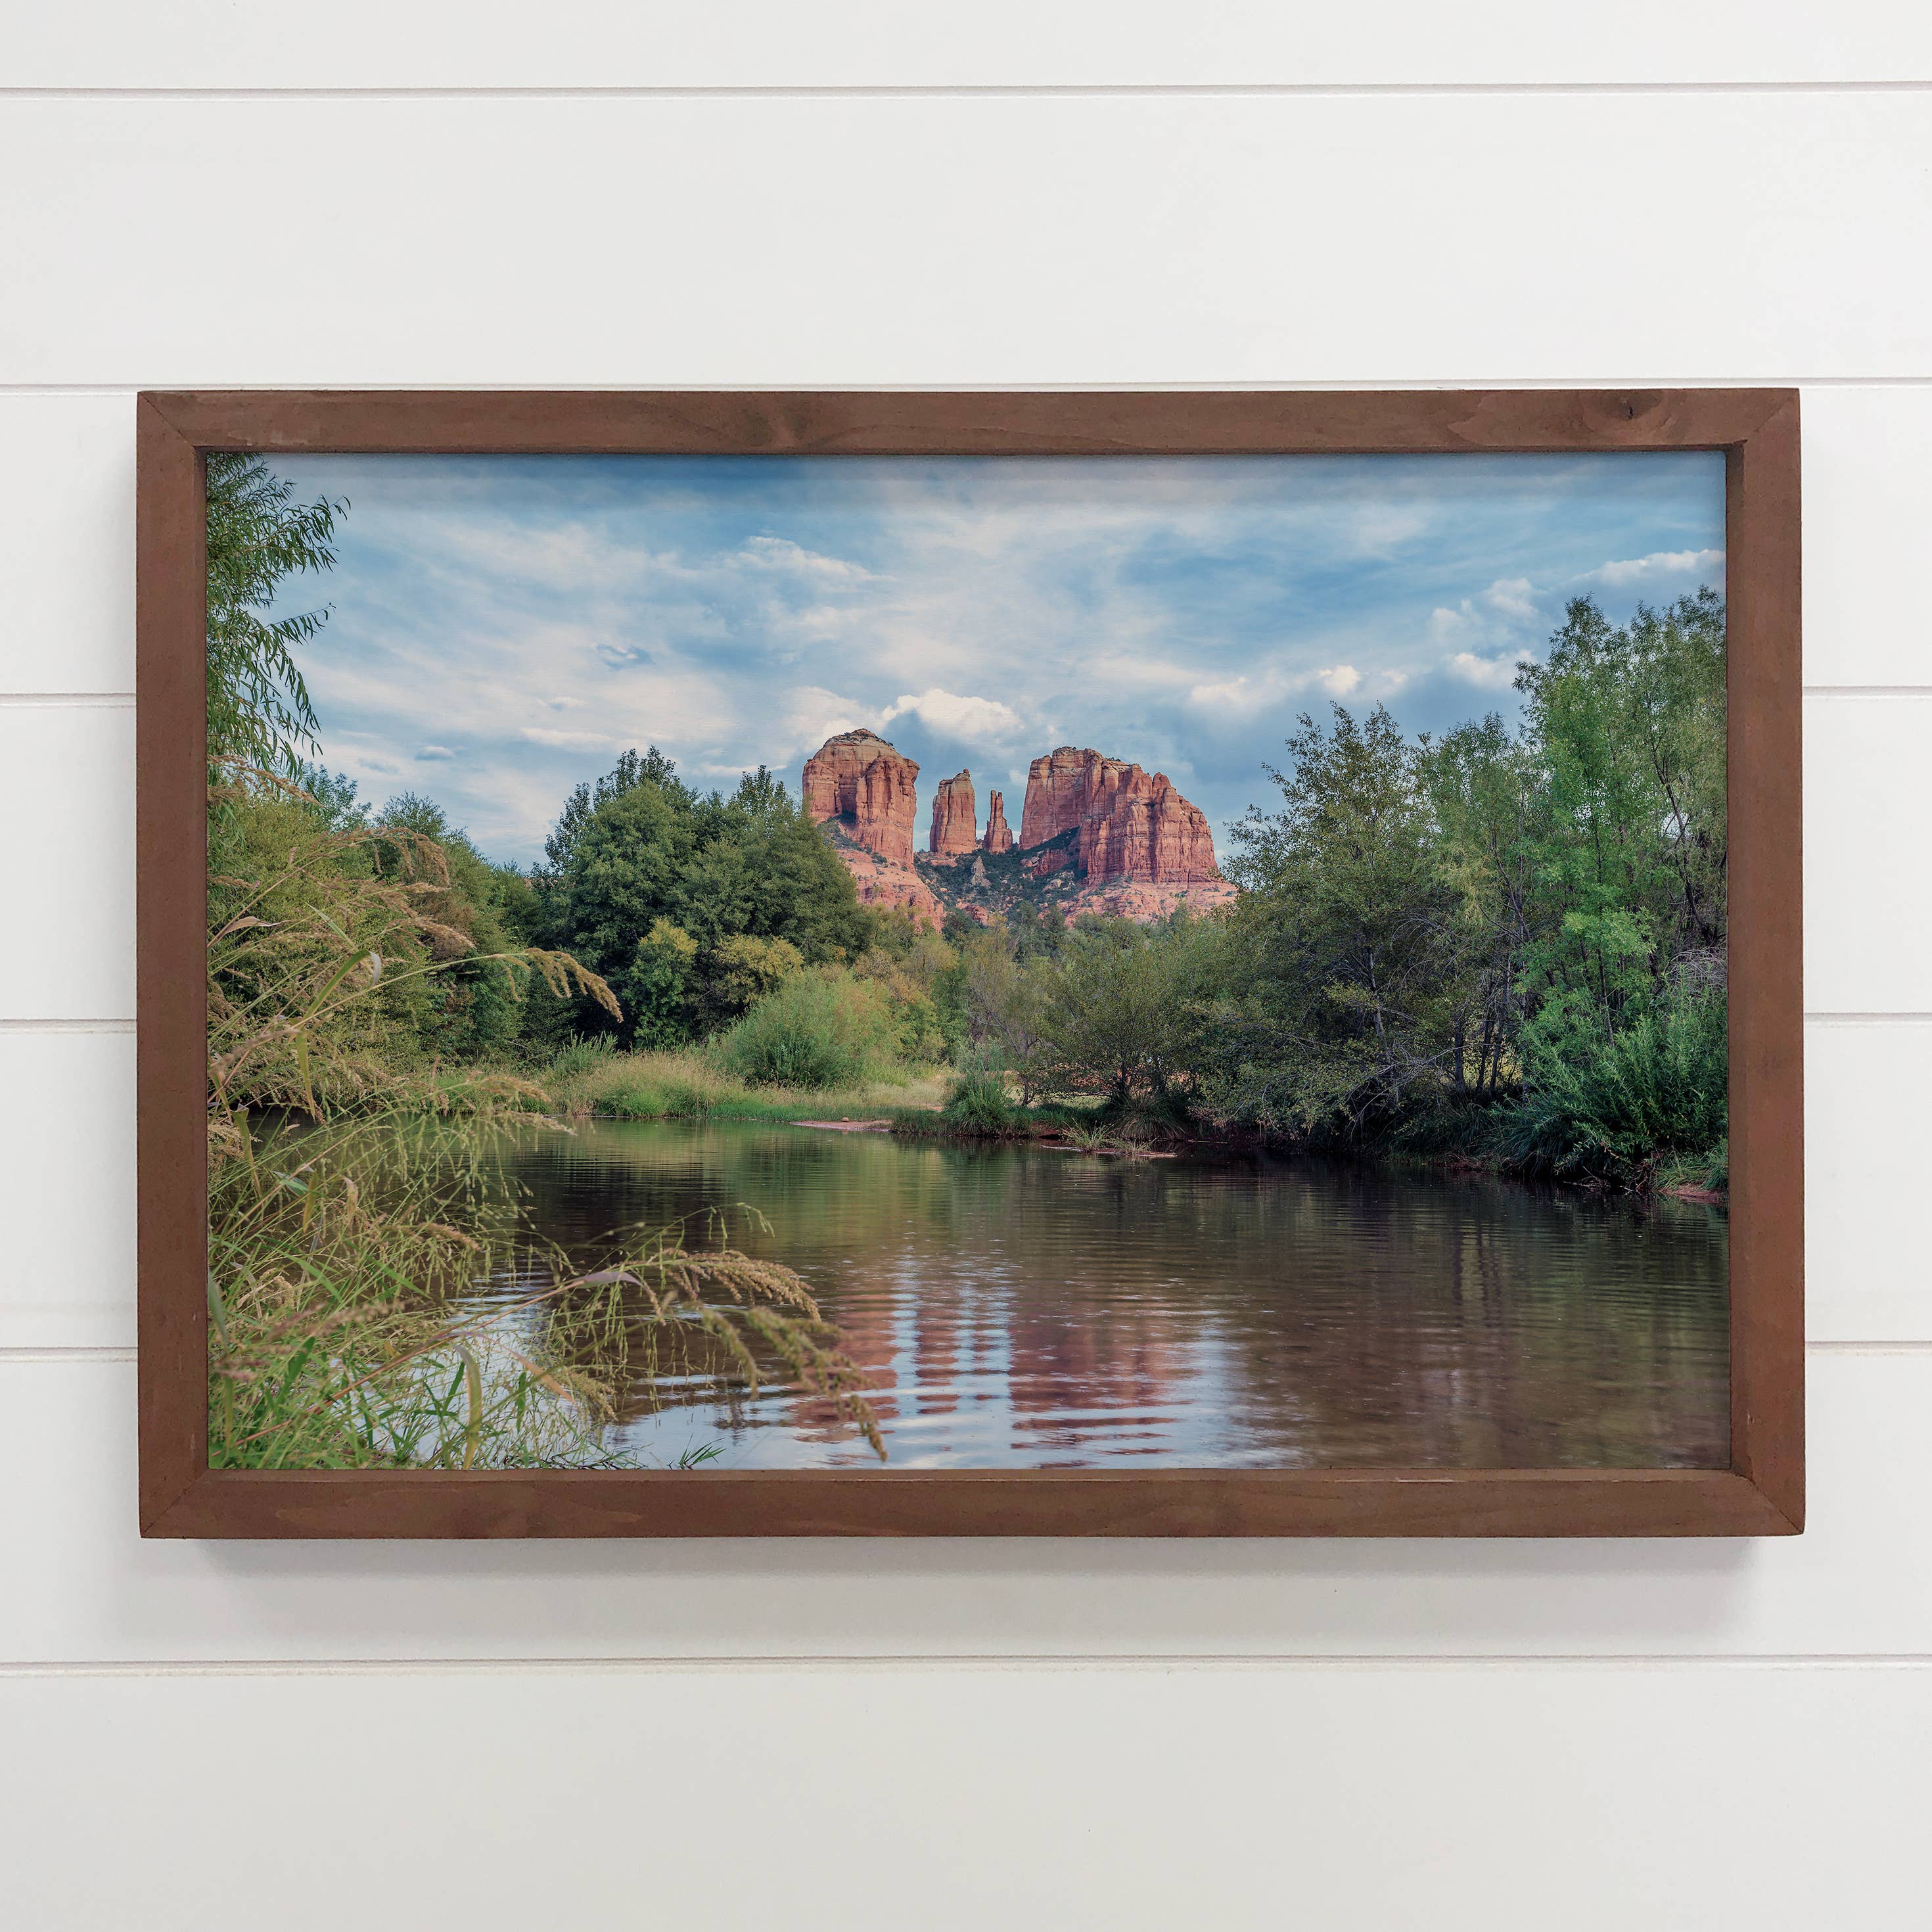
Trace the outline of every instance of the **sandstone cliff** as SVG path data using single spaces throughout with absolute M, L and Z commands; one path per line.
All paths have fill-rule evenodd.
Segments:
M 1164 774 L 1150 776 L 1135 764 L 1112 794 L 1105 817 L 1089 817 L 1080 826 L 1079 856 L 1082 872 L 1090 883 L 1117 878 L 1142 880 L 1158 884 L 1190 885 L 1220 880 L 1205 814 L 1181 796 Z
M 1130 767 L 1124 760 L 1107 758 L 1096 751 L 1064 747 L 1033 760 L 1030 766 L 1018 842 L 1021 850 L 1030 850 L 1082 824 L 1088 818 L 1103 812 Z
M 814 820 L 835 822 L 844 836 L 893 865 L 912 868 L 918 766 L 869 730 L 858 730 L 830 739 L 803 767 L 803 800 Z
M 940 782 L 931 814 L 928 856 L 913 853 L 918 766 L 870 730 L 854 730 L 829 740 L 804 766 L 803 798 L 812 816 L 826 826 L 866 904 L 906 908 L 921 921 L 938 926 L 951 906 L 982 922 L 1023 898 L 1069 916 L 1092 909 L 1144 920 L 1165 914 L 1184 901 L 1198 909 L 1232 900 L 1235 889 L 1220 874 L 1206 817 L 1162 775 L 1090 749 L 1064 747 L 1031 762 L 1018 840 L 1006 822 L 1001 794 L 993 791 L 985 836 L 976 837 L 976 797 L 969 770 Z M 958 861 L 972 855 L 970 872 Z
M 1014 849 L 1015 838 L 1004 818 L 1002 794 L 995 789 L 990 793 L 989 814 L 986 832 L 981 843 L 982 850 L 992 854 L 1002 854 Z
M 1077 862 L 1082 876 L 1090 886 L 1114 879 L 1174 887 L 1223 884 L 1216 862 L 1211 836 L 1204 813 L 1184 797 L 1164 774 L 1148 774 L 1138 764 L 1107 757 L 1090 748 L 1064 747 L 1031 762 L 1018 845 L 1025 852 L 1077 830 Z M 1053 869 L 1035 861 L 1029 864 L 1041 872 Z
M 923 922 L 938 926 L 945 909 L 915 869 L 912 837 L 916 818 L 917 766 L 874 734 L 861 729 L 829 739 L 804 766 L 802 790 L 806 808 L 832 834 L 835 848 L 854 876 L 860 902 L 882 908 L 904 908 Z
M 962 770 L 953 778 L 940 781 L 934 799 L 929 836 L 928 851 L 935 857 L 950 858 L 974 851 L 977 848 L 976 794 L 969 770 Z

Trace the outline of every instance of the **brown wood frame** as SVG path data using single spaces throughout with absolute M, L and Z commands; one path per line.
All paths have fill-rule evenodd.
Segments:
M 140 1514 L 144 1535 L 176 1538 L 396 1538 L 763 1535 L 1755 1535 L 1798 1532 L 1804 1509 L 1803 1405 L 1798 395 L 1790 389 L 1628 392 L 830 393 L 240 392 L 143 394 L 138 401 L 138 914 Z M 1546 452 L 1720 449 L 1726 454 L 1730 839 L 1731 1457 L 1729 1469 L 726 1472 L 230 1472 L 208 1468 L 205 1081 L 205 464 L 206 452 L 1069 454 Z

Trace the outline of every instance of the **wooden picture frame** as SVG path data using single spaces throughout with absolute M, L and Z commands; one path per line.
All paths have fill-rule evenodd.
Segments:
M 143 394 L 138 400 L 138 919 L 140 1512 L 143 1535 L 170 1538 L 388 1538 L 818 1535 L 1726 1536 L 1797 1534 L 1804 1516 L 1801 904 L 1799 419 L 1796 391 L 1746 388 L 1634 392 L 930 393 L 199 392 Z M 232 1471 L 208 1468 L 205 1018 L 206 456 L 208 452 L 998 454 L 1548 452 L 1724 451 L 1726 464 L 1731 1163 L 1730 1467 L 1712 1469 L 853 1472 L 826 1472 Z

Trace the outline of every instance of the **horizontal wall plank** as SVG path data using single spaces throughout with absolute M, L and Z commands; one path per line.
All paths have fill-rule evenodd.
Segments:
M 1932 882 L 1926 861 L 1923 829 L 1932 823 L 1932 697 L 1850 696 L 1809 698 L 1804 709 L 1805 1004 L 1808 1011 L 1837 1012 L 1932 1012 Z
M 86 693 L 133 688 L 134 404 L 131 395 L 0 395 L 0 693 Z
M 1932 1269 L 1926 1263 L 1924 1204 L 1927 1173 L 1932 1171 L 1932 1126 L 1928 1124 L 1922 1096 L 1932 1090 L 1932 1024 L 1814 1022 L 1807 1026 L 1805 1112 L 1808 1333 L 1813 1340 L 1932 1341 Z
M 1203 382 L 1784 381 L 1800 377 L 1932 376 L 1932 118 L 1916 94 L 1771 94 L 1255 98 L 16 99 L 0 124 L 0 176 L 38 184 L 0 205 L 0 260 L 36 299 L 0 309 L 0 364 L 14 382 L 182 386 L 514 382 L 733 386 Z M 224 234 L 250 238 L 245 266 L 216 277 L 208 248 L 184 246 L 182 211 L 213 200 Z
M 0 1224 L 6 1256 L 0 1272 L 0 1349 L 132 1346 L 136 1270 L 134 1040 L 130 1034 L 0 1034 Z
M 1810 1508 L 1804 1537 L 1768 1540 L 1126 1542 L 144 1543 L 136 1535 L 133 1366 L 122 1360 L 0 1361 L 0 1466 L 21 1473 L 2 1502 L 10 1583 L 0 1596 L 0 1658 L 67 1663 L 123 1660 L 1000 1655 L 1895 1655 L 1932 1651 L 1932 1523 L 1921 1504 L 1922 1474 L 1932 1454 L 1932 1352 L 1814 1354 L 1810 1366 Z
M 0 1019 L 93 1019 L 130 1017 L 134 997 L 134 716 L 131 708 L 0 704 L 0 822 L 8 830 L 0 848 L 0 889 L 10 914 L 8 943 L 0 948 Z
M 134 1041 L 131 1035 L 0 1034 L 0 1089 L 10 1103 L 0 1116 L 0 1226 L 8 1229 L 9 1265 L 0 1276 L 0 1348 L 129 1347 L 134 1342 Z M 1932 1087 L 1932 1024 L 1906 1022 L 1849 1024 L 1814 1020 L 1807 1028 L 1808 1334 L 1815 1342 L 1932 1341 L 1932 1280 L 1918 1261 L 1922 1176 L 1932 1162 L 1932 1139 L 1916 1101 Z
M 1244 1931 L 1292 1921 L 1345 1932 L 1426 1924 L 1444 1932 L 1628 1932 L 1889 1925 L 1920 1885 L 1923 1814 L 1932 1796 L 1932 1672 L 1898 1668 L 1807 1672 L 1707 1667 L 1657 1672 L 1604 1667 L 1117 1672 L 950 1670 L 0 1681 L 0 1719 L 18 1745 L 0 1761 L 10 1891 L 20 1923 L 45 1932 L 140 1924 L 146 1932 L 200 1932 L 271 1918 L 278 1932 L 333 1932 L 344 1922 L 511 1929 L 573 1919 L 738 1928 L 842 1927 L 888 1892 L 927 1932 L 977 1932 L 988 1924 L 1149 1929 L 1195 1922 Z M 488 1784 L 443 1773 L 484 1763 Z
M 1917 10 L 1858 0 L 1822 14 L 1799 0 L 1593 0 L 1556 10 L 1534 0 L 1487 0 L 1451 11 L 1420 0 L 1388 0 L 1349 8 L 1283 7 L 1269 0 L 1120 0 L 1098 16 L 1091 0 L 989 0 L 968 14 L 940 14 L 890 0 L 831 0 L 803 9 L 779 0 L 716 0 L 696 8 L 668 0 L 563 0 L 536 14 L 510 0 L 416 0 L 401 10 L 370 0 L 345 0 L 324 18 L 215 0 L 179 0 L 162 10 L 130 0 L 92 0 L 63 9 L 14 9 L 0 34 L 0 70 L 16 88 L 947 87 L 1396 85 L 1882 81 L 1932 78 L 1932 34 Z
M 1808 686 L 1932 686 L 1932 635 L 1923 608 L 1923 560 L 1932 524 L 1932 386 L 1814 386 L 1801 397 L 1803 454 L 1804 677 Z

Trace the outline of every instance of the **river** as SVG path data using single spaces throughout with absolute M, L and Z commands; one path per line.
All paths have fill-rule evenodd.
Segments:
M 611 1230 L 744 1202 L 772 1224 L 739 1244 L 798 1269 L 867 1373 L 892 1467 L 1722 1466 L 1727 1462 L 1727 1225 L 1720 1210 L 1669 1200 L 1642 1205 L 1498 1181 L 1296 1160 L 1128 1160 L 1015 1146 L 923 1142 L 780 1126 L 590 1120 L 523 1142 L 509 1159 L 541 1229 L 589 1264 L 608 1255 Z M 652 1465 L 715 1446 L 713 1467 L 742 1469 L 866 1466 L 874 1458 L 856 1434 L 796 1388 L 773 1387 L 727 1405 L 706 1386 L 634 1387 L 617 1427 L 618 1446 Z

